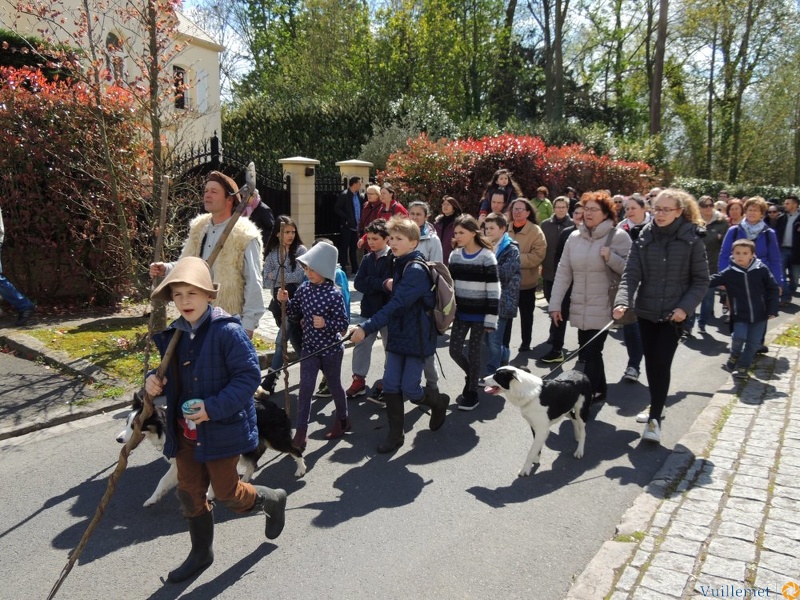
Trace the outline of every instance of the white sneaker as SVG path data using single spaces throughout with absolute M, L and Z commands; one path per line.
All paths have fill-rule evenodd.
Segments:
M 644 410 L 637 414 L 636 418 L 636 422 L 641 424 L 648 423 L 649 419 L 650 412 L 650 408 L 648 405 Z
M 657 443 L 660 443 L 661 435 L 659 422 L 655 419 L 651 419 L 647 424 L 644 430 L 642 438 L 644 440 Z
M 628 366 L 625 370 L 623 377 L 625 379 L 632 382 L 637 382 L 639 377 L 639 371 L 634 367 Z M 645 420 L 641 422 L 646 422 Z

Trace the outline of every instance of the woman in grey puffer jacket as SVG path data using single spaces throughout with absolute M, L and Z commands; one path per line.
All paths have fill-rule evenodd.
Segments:
M 665 189 L 659 193 L 654 202 L 654 220 L 646 225 L 632 247 L 615 302 L 614 317 L 619 318 L 631 307 L 635 310 L 639 320 L 651 402 L 643 437 L 647 441 L 660 442 L 660 425 L 667 394 L 669 390 L 671 364 L 687 318 L 691 317 L 708 289 L 709 273 L 704 237 L 705 232 L 695 199 L 689 194 L 679 189 Z

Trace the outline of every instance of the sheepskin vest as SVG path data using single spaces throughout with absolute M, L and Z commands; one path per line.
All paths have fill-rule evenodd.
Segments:
M 259 247 L 259 257 L 262 253 L 261 246 L 261 235 L 259 229 L 248 219 L 240 218 L 236 223 L 225 243 L 212 268 L 212 275 L 214 283 L 218 283 L 220 288 L 213 303 L 232 315 L 241 315 L 243 311 L 245 278 L 244 277 L 244 253 L 247 246 L 253 239 L 257 240 Z M 182 251 L 181 257 L 188 256 L 200 256 L 204 236 L 211 220 L 212 215 L 208 213 L 197 216 L 191 221 L 188 237 Z

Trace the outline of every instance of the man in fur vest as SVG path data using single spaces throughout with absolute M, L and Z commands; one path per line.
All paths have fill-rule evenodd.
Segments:
M 212 268 L 214 283 L 219 283 L 220 289 L 213 303 L 232 315 L 239 315 L 244 329 L 251 339 L 265 310 L 262 294 L 262 242 L 260 230 L 248 219 L 239 219 L 227 239 Z M 191 221 L 187 240 L 184 244 L 181 256 L 197 256 L 208 260 L 240 199 L 235 182 L 229 177 L 219 171 L 212 171 L 208 176 L 205 184 L 203 201 L 207 213 L 198 216 Z M 150 265 L 150 277 L 163 277 L 169 273 L 175 263 L 158 262 Z

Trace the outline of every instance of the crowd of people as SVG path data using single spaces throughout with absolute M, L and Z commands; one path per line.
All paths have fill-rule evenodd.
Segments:
M 221 501 L 237 512 L 266 511 L 269 538 L 283 528 L 283 491 L 231 485 L 230 468 L 211 465 L 252 448 L 252 414 L 240 406 L 251 403 L 258 381 L 243 385 L 232 370 L 193 367 L 208 364 L 208 358 L 246 345 L 266 307 L 254 298 L 253 285 L 273 290 L 270 312 L 302 361 L 294 444 L 301 451 L 306 446 L 312 396 L 334 396 L 335 416 L 324 437 L 335 440 L 351 430 L 347 399 L 363 396 L 385 406 L 389 432 L 377 452 L 390 454 L 404 444 L 405 401 L 430 407 L 430 430 L 443 426 L 451 399 L 438 388 L 440 370 L 434 357 L 439 335 L 433 313 L 438 298 L 431 265 L 446 266 L 452 278 L 456 307 L 448 353 L 464 374 L 465 385 L 456 406 L 467 412 L 479 405 L 478 379 L 510 361 L 512 323 L 519 317 L 521 357 L 530 354 L 537 294 L 544 296 L 549 313 L 547 351 L 536 359 L 555 367 L 565 361 L 564 342 L 567 323 L 578 330 L 578 366 L 591 381 L 594 402 L 606 398 L 608 387 L 603 351 L 611 326 L 621 325 L 629 360 L 622 378 L 637 382 L 643 359 L 651 405 L 636 418 L 645 425 L 642 439 L 659 443 L 672 361 L 679 343 L 696 327 L 701 334 L 713 317 L 718 288 L 723 317 L 730 321 L 730 356 L 724 366 L 738 379 L 746 379 L 756 352 L 762 352 L 767 320 L 792 300 L 800 273 L 800 227 L 797 196 L 787 197 L 780 207 L 759 197 L 731 198 L 725 191 L 696 200 L 683 190 L 654 188 L 647 194 L 626 196 L 599 189 L 581 194 L 571 187 L 551 202 L 548 188 L 540 186 L 530 200 L 506 169 L 499 169 L 487 185 L 477 215 L 467 214 L 456 197 L 446 195 L 435 218 L 427 201 L 399 202 L 391 185 L 370 185 L 362 197 L 362 180 L 352 177 L 335 205 L 341 220 L 338 252 L 329 240 L 319 240 L 307 251 L 290 217 L 280 214 L 268 235 L 247 219 L 241 219 L 210 272 L 180 266 L 191 257 L 208 258 L 239 200 L 234 183 L 219 172 L 209 175 L 203 200 L 208 214 L 195 218 L 179 262 L 152 264 L 151 276 L 166 276 L 157 294 L 173 300 L 182 316 L 169 329 L 189 332 L 178 361 L 163 380 L 148 377 L 148 392 L 166 392 L 179 439 L 169 450 L 179 454 L 179 494 L 200 550 L 173 578 L 178 580 L 210 565 L 210 509 L 196 491 L 211 483 Z M 348 267 L 356 289 L 362 293 L 360 325 L 350 328 Z M 385 369 L 370 388 L 368 381 L 372 349 L 379 338 L 385 354 Z M 241 432 L 237 445 L 228 447 L 214 433 L 217 419 Z M 241 315 L 241 335 L 232 335 L 226 315 Z M 184 416 L 179 406 L 200 397 L 200 411 Z M 345 336 L 355 343 L 351 365 L 343 364 Z M 268 375 L 260 385 L 273 394 L 277 375 Z M 278 370 L 285 358 L 277 351 L 272 366 Z M 349 388 L 341 384 L 344 371 L 352 374 Z M 320 370 L 325 374 L 320 389 L 314 392 Z

